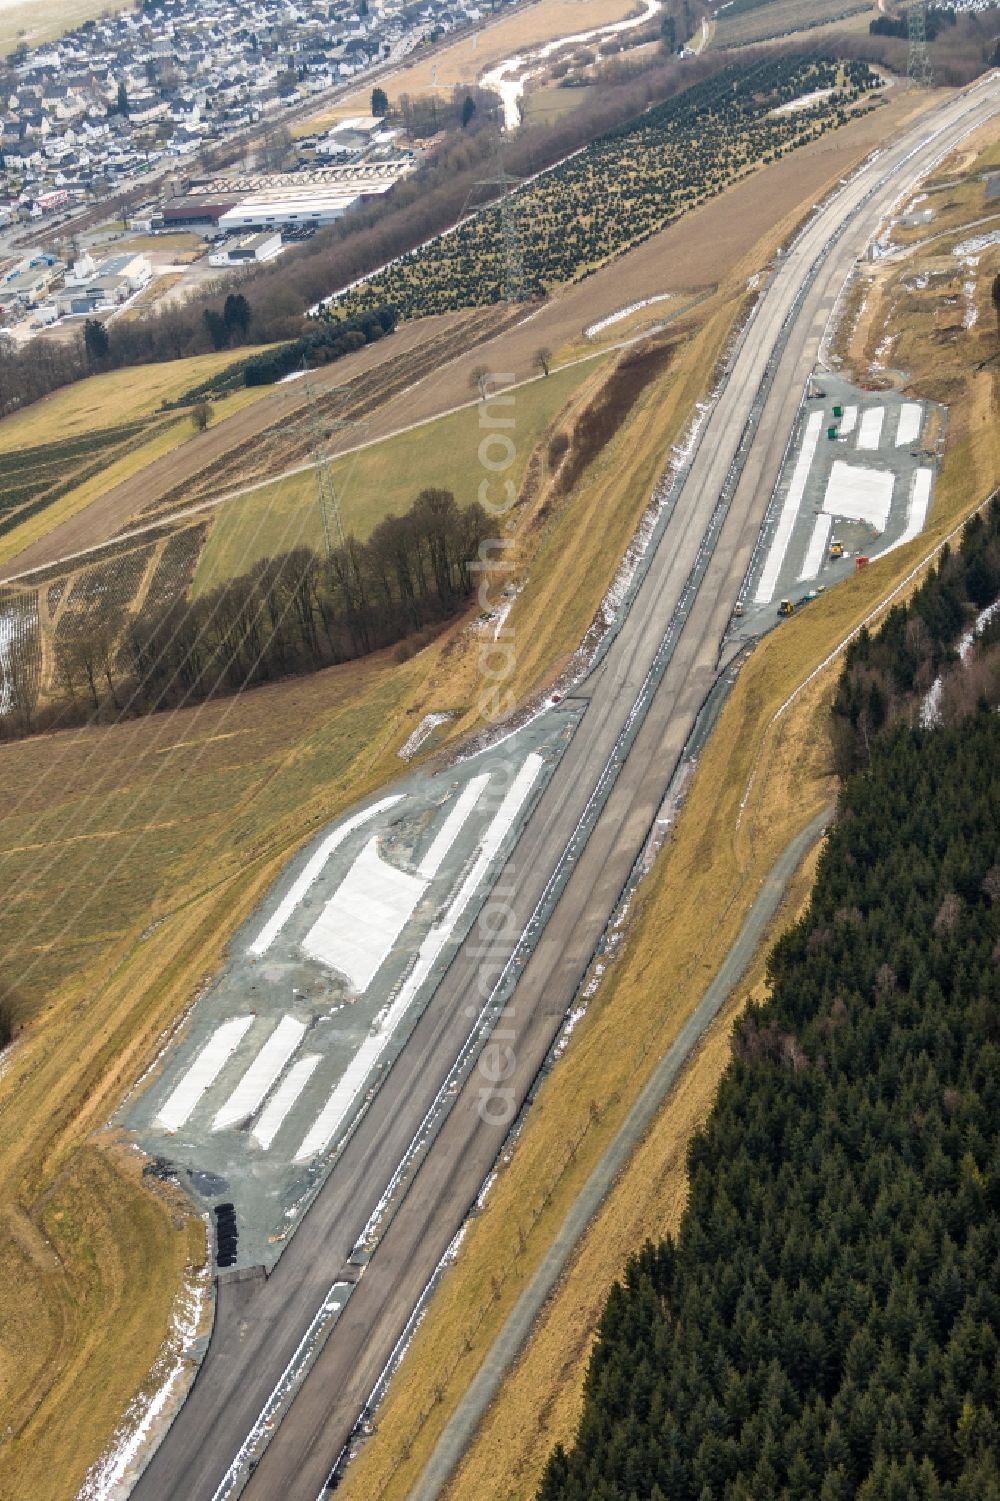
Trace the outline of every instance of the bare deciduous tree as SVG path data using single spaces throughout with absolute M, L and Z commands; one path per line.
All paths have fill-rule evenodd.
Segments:
M 532 362 L 535 369 L 541 371 L 546 378 L 550 374 L 552 355 L 552 350 L 544 346 L 535 351 Z

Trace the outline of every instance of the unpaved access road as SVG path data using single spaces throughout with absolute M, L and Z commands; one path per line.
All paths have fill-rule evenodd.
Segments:
M 510 931 L 523 934 L 557 871 L 569 872 L 561 893 L 525 962 L 504 1019 L 515 1066 L 503 1084 L 524 1099 L 554 1039 L 655 816 L 700 708 L 719 673 L 725 634 L 819 343 L 843 281 L 888 208 L 919 181 L 939 155 L 1000 108 L 997 76 L 939 106 L 894 146 L 885 148 L 816 214 L 772 275 L 745 332 L 646 576 L 611 648 L 575 694 L 584 710 L 577 730 L 498 881 L 509 895 Z M 337 1277 L 469 1035 L 466 1008 L 478 991 L 480 961 L 474 940 L 460 950 L 402 1052 L 270 1278 L 220 1285 L 215 1328 L 205 1361 L 181 1412 L 133 1494 L 137 1501 L 211 1501 L 300 1339 Z M 315 1501 L 433 1272 L 471 1207 L 503 1144 L 507 1126 L 491 1122 L 480 1109 L 482 1079 L 475 1074 L 457 1097 L 312 1369 L 243 1493 L 251 1501 Z M 581 825 L 591 830 L 566 867 L 567 845 Z M 670 656 L 658 684 L 652 673 L 667 640 Z M 595 823 L 585 822 L 596 801 L 601 805 Z

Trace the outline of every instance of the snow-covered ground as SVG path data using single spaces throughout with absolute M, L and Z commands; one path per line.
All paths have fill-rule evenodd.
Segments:
M 981 251 L 1000 243 L 1000 230 L 994 230 L 965 240 L 953 247 L 952 255 L 963 259 L 970 256 L 978 255 Z
M 833 91 L 831 87 L 814 91 L 790 101 L 776 108 L 772 113 L 779 115 L 794 113 L 812 108 L 815 104 L 828 97 Z
M 152 1391 L 138 1394 L 129 1405 L 106 1453 L 89 1471 L 77 1496 L 77 1501 L 124 1501 L 134 1486 L 137 1476 L 136 1462 L 143 1453 L 157 1424 L 180 1399 L 192 1347 L 200 1336 L 210 1290 L 210 1274 L 207 1268 L 190 1272 L 175 1304 L 168 1336 L 152 1373 Z
M 1000 608 L 1000 599 L 981 611 L 971 629 L 965 633 L 958 644 L 957 650 L 960 661 L 965 661 L 974 643 Z M 931 728 L 940 721 L 940 702 L 944 681 L 943 676 L 939 675 L 928 691 L 921 706 L 920 715 L 920 723 L 925 728 Z
M 585 338 L 592 338 L 601 332 L 646 307 L 672 298 L 673 294 L 665 293 L 654 295 L 630 304 L 620 309 L 598 321 L 584 328 L 583 333 Z

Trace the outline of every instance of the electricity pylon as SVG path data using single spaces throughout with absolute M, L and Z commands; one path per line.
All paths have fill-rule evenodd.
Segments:
M 476 189 L 500 188 L 499 204 L 504 263 L 503 287 L 505 301 L 511 304 L 525 300 L 523 259 L 515 201 L 515 189 L 521 185 L 522 180 L 507 173 L 503 167 L 498 144 L 495 157 L 495 170 L 491 175 L 477 181 Z M 474 189 L 469 195 L 463 208 L 463 218 L 474 195 Z
M 290 424 L 285 428 L 285 432 L 302 431 L 307 435 L 316 471 L 318 500 L 326 557 L 331 556 L 335 546 L 344 547 L 346 542 L 338 492 L 329 467 L 329 460 L 322 443 L 335 432 L 361 429 L 365 424 L 349 419 L 323 418 L 320 413 L 316 391 L 309 375 L 309 368 L 303 360 L 303 384 L 307 399 L 307 414 L 301 421 Z
M 933 82 L 933 73 L 928 50 L 926 30 L 926 0 L 910 0 L 907 13 L 908 25 L 909 49 L 908 76 L 915 85 L 929 87 Z

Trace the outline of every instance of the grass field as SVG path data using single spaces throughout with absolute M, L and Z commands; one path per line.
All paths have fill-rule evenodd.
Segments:
M 522 97 L 522 120 L 526 125 L 553 124 L 562 119 L 582 103 L 590 91 L 587 87 L 566 88 L 552 87 L 542 87 L 527 91 Z
M 767 0 L 769 2 L 741 9 L 734 7 L 721 14 L 718 19 L 712 45 L 719 48 L 737 47 L 820 26 L 865 12 L 875 13 L 877 7 L 868 0 Z
M 188 390 L 259 350 L 255 347 L 164 363 L 141 366 L 95 375 L 63 389 L 0 421 L 0 453 L 61 439 L 155 413 L 165 401 L 177 400 Z
M 0 538 L 0 563 L 6 562 L 49 533 L 54 526 L 78 514 L 119 484 L 141 473 L 149 464 L 189 442 L 196 442 L 203 436 L 196 432 L 186 412 L 182 410 L 164 426 L 159 425 L 153 436 L 144 441 L 137 439 L 123 455 Z M 265 397 L 270 387 L 240 388 L 213 404 L 214 420 L 220 420 Z
M 124 9 L 123 5 L 107 0 L 9 0 L 0 10 L 0 54 L 7 55 L 22 41 L 33 47 L 54 39 L 87 20 Z
M 421 488 L 434 486 L 452 490 L 460 505 L 475 501 L 480 481 L 488 475 L 477 456 L 485 429 L 480 426 L 480 407 L 469 407 L 330 463 L 330 471 L 337 489 L 345 531 L 364 539 L 385 515 L 407 511 Z M 257 560 L 301 544 L 321 550 L 323 542 L 315 472 L 308 470 L 225 504 L 219 512 L 195 576 L 194 591 L 198 595 L 251 566 Z M 519 488 L 528 457 L 544 428 L 594 368 L 590 362 L 569 367 L 516 389 L 512 406 L 494 409 L 500 416 L 512 415 L 515 426 L 509 431 L 518 455 L 504 475 Z

